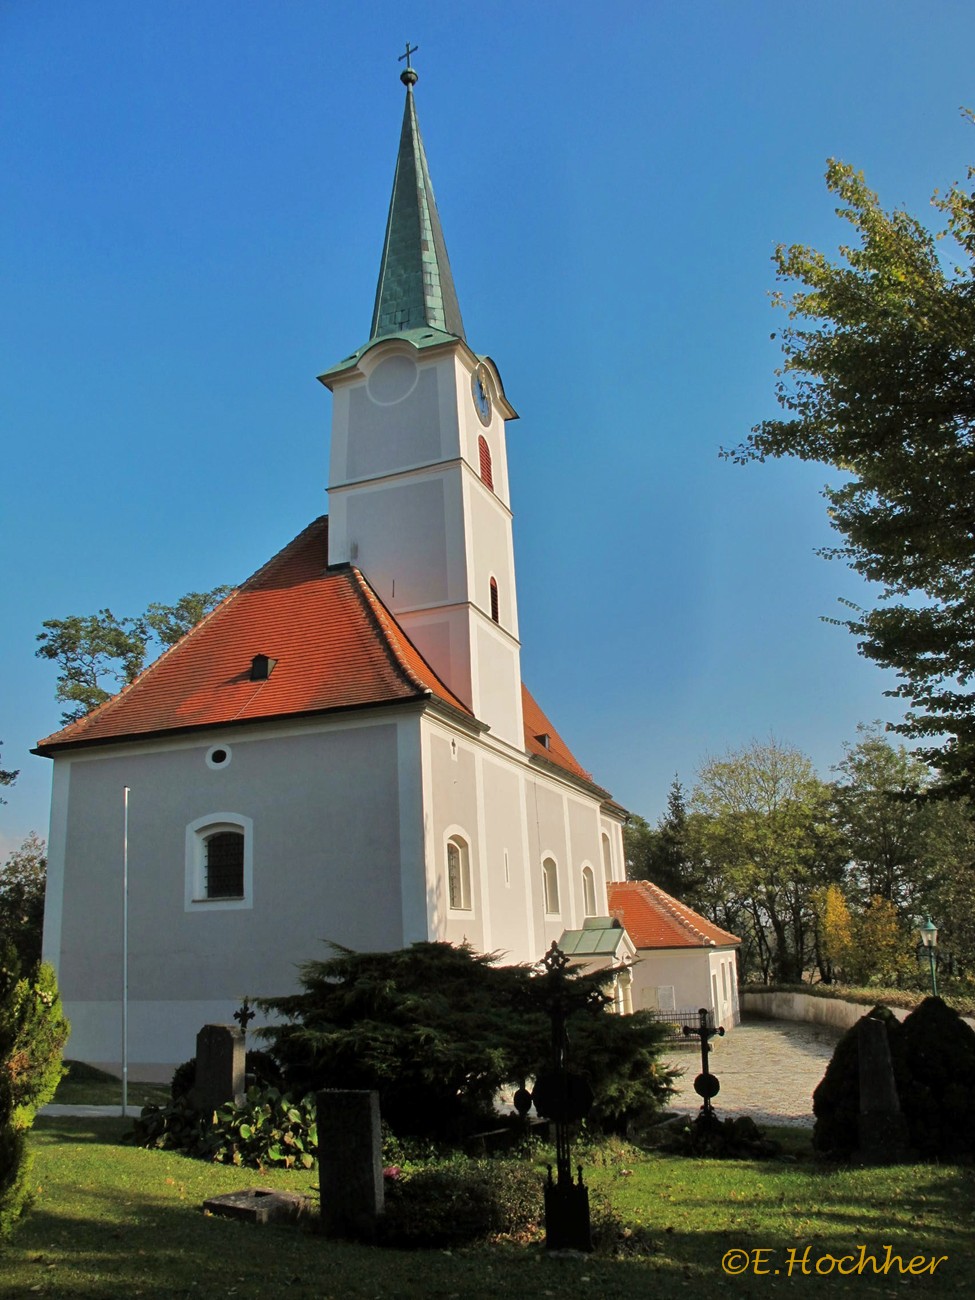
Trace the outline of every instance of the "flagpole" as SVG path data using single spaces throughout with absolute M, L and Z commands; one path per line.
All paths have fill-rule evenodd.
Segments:
M 126 785 L 123 790 L 123 924 L 122 947 L 122 1117 L 127 1116 L 128 1072 L 128 840 L 129 798 L 130 788 Z

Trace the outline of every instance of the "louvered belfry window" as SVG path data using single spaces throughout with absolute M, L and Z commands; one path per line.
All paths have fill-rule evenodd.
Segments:
M 492 461 L 490 449 L 484 436 L 480 435 L 478 441 L 480 472 L 480 476 L 485 485 L 493 491 L 494 487 Z
M 497 583 L 495 579 L 491 577 L 490 584 L 490 599 L 491 617 L 495 623 L 499 623 L 499 596 Z
M 244 834 L 237 831 L 219 831 L 206 838 L 205 896 L 209 899 L 234 898 L 244 897 Z

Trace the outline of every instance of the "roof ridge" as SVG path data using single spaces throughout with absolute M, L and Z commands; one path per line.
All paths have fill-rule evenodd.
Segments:
M 381 634 L 381 641 L 393 666 L 410 686 L 420 694 L 428 695 L 433 693 L 418 677 L 406 662 L 394 642 L 390 616 L 360 569 L 354 565 L 350 565 L 347 572 L 352 578 L 352 589 L 356 593 L 368 616 Z
M 402 652 L 401 642 L 405 642 L 422 661 L 432 677 L 442 689 L 442 698 L 454 707 L 458 707 L 466 714 L 474 716 L 472 711 L 463 702 L 436 671 L 385 605 L 361 571 L 354 564 L 351 569 L 360 582 L 363 592 L 389 644 L 389 649 L 395 653 L 398 665 L 410 683 L 417 685 L 424 694 L 432 696 L 433 692 L 417 675 L 407 661 Z
M 706 943 L 713 945 L 715 941 L 692 922 L 684 913 L 685 906 L 664 891 L 653 882 L 649 881 L 639 882 L 653 892 L 652 897 L 659 895 L 655 900 L 669 912 L 679 923 Z
M 175 642 L 166 648 L 141 670 L 137 676 L 80 718 L 75 719 L 37 742 L 40 747 L 69 731 L 78 730 L 77 739 L 82 739 L 89 725 L 127 700 L 161 664 L 211 622 L 217 614 L 223 611 L 262 576 L 267 569 L 293 548 L 299 545 L 311 530 L 327 521 L 328 515 L 318 517 L 239 585 L 235 586 L 226 596 Z

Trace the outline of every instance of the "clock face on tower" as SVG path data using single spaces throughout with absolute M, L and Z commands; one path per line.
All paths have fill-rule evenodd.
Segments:
M 471 383 L 473 399 L 478 416 L 482 424 L 486 427 L 490 425 L 492 416 L 492 402 L 490 392 L 487 368 L 481 362 L 471 374 Z

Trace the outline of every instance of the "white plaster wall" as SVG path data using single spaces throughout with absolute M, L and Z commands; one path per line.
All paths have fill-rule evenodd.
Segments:
M 653 1009 L 654 1003 L 648 996 L 651 990 L 661 986 L 674 986 L 675 1010 L 695 1011 L 703 1007 L 713 1010 L 711 980 L 711 950 L 706 948 L 688 949 L 639 949 L 639 961 L 633 965 L 633 993 L 635 1009 Z
M 120 1059 L 122 914 L 122 789 L 129 785 L 129 993 L 132 1064 L 176 1063 L 192 1054 L 202 1004 L 211 1018 L 227 1021 L 244 996 L 276 995 L 295 990 L 297 964 L 327 955 L 328 939 L 360 949 L 399 948 L 425 913 L 422 819 L 418 806 L 402 806 L 420 795 L 419 763 L 401 770 L 399 749 L 418 746 L 418 717 L 274 732 L 211 732 L 203 739 L 120 750 L 93 750 L 71 759 L 69 782 L 56 762 L 53 824 L 63 824 L 63 891 L 53 898 L 46 946 L 57 967 L 68 1018 L 75 1024 L 68 1054 L 78 1059 L 105 1061 Z M 250 906 L 228 910 L 185 905 L 186 826 L 197 819 L 223 811 L 253 819 L 253 895 Z M 203 760 L 208 748 L 219 741 L 233 754 L 227 767 L 213 771 Z
M 494 734 L 520 750 L 524 744 L 524 733 L 519 646 L 496 627 L 492 621 L 472 609 L 470 613 L 474 651 L 473 694 L 473 711 L 478 718 L 489 726 Z

